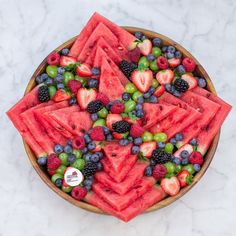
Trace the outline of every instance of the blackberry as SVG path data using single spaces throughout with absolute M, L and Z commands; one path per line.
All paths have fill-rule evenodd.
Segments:
M 89 177 L 95 174 L 97 170 L 97 164 L 92 162 L 87 162 L 84 167 L 83 172 L 83 174 L 85 177 Z
M 92 114 L 95 113 L 96 113 L 102 109 L 104 105 L 103 105 L 101 101 L 97 100 L 93 101 L 92 101 L 88 104 L 87 111 Z
M 152 155 L 152 159 L 155 163 L 156 164 L 163 164 L 167 162 L 172 160 L 171 155 L 172 154 L 169 154 L 160 149 L 157 149 L 153 151 Z
M 40 102 L 46 102 L 50 100 L 49 90 L 47 86 L 45 85 L 41 86 L 40 86 L 38 90 L 38 97 Z
M 137 67 L 137 65 L 133 63 L 131 63 L 125 60 L 122 60 L 119 65 L 119 67 L 123 73 L 127 78 L 130 78 L 131 74 Z
M 123 121 L 118 121 L 113 124 L 112 123 L 112 128 L 115 132 L 120 133 L 124 133 L 130 131 L 130 124 L 126 121 L 125 121 L 121 120 Z
M 189 86 L 189 85 L 185 80 L 178 78 L 174 81 L 174 86 L 177 91 L 182 92 L 186 92 L 188 90 Z

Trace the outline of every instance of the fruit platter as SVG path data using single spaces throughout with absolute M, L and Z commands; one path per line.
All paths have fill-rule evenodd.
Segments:
M 62 45 L 49 54 L 37 69 L 28 84 L 24 97 L 6 112 L 8 116 L 23 138 L 26 151 L 32 165 L 45 183 L 60 196 L 75 205 L 93 212 L 112 215 L 126 222 L 142 213 L 162 208 L 170 204 L 188 191 L 198 182 L 209 166 L 217 147 L 221 127 L 232 107 L 217 95 L 213 84 L 205 70 L 187 50 L 167 37 L 151 31 L 132 27 L 121 27 L 95 12 L 80 34 Z

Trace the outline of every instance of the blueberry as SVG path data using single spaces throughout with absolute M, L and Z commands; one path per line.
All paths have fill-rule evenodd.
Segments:
M 175 90 L 174 90 L 172 94 L 176 97 L 181 97 L 181 93 L 179 91 Z
M 167 46 L 163 46 L 162 48 L 162 52 L 165 52 L 163 53 L 167 52 L 167 48 L 169 48 Z
M 73 150 L 71 146 L 70 145 L 66 145 L 64 148 L 64 152 L 68 154 L 72 153 Z
M 67 142 L 67 146 L 68 145 L 72 146 L 72 140 L 70 140 Z
M 133 142 L 133 137 L 132 136 L 128 136 L 128 138 L 127 138 L 129 142 Z
M 77 99 L 74 97 L 73 97 L 69 100 L 69 104 L 70 106 L 78 104 L 77 103 Z
M 140 150 L 140 147 L 138 146 L 133 146 L 131 150 L 132 154 L 138 154 Z
M 110 101 L 106 106 L 107 109 L 110 110 L 113 103 Z
M 139 110 L 136 112 L 136 116 L 139 118 L 142 118 L 144 115 L 144 111 L 143 110 Z
M 170 59 L 174 58 L 174 53 L 172 52 L 167 52 L 166 55 L 167 58 Z
M 89 162 L 90 160 L 91 162 L 91 158 L 92 154 L 90 153 L 86 153 L 84 156 L 85 161 Z
M 198 86 L 202 88 L 206 87 L 207 84 L 205 79 L 203 78 L 199 78 L 198 81 Z
M 147 166 L 145 169 L 145 173 L 144 171 L 145 176 L 152 176 L 152 167 L 151 166 Z
M 187 159 L 189 156 L 189 152 L 187 150 L 183 150 L 183 152 L 182 150 L 180 154 L 183 159 Z
M 101 152 L 96 152 L 96 153 L 99 157 L 99 159 L 102 159 L 103 155 L 103 153 Z
M 181 163 L 181 159 L 177 157 L 174 157 L 173 159 L 173 163 L 177 165 L 180 165 Z
M 97 165 L 97 170 L 99 171 L 103 170 L 103 166 L 101 162 L 98 162 Z
M 62 186 L 63 180 L 62 178 L 57 178 L 55 182 L 55 184 L 58 188 Z
M 160 47 L 162 42 L 160 38 L 155 38 L 152 40 L 153 46 L 155 46 Z
M 73 154 L 69 154 L 67 159 L 70 164 L 73 164 L 75 161 L 76 160 L 76 156 Z
M 89 142 L 87 146 L 88 150 L 92 150 L 96 148 L 96 144 L 94 142 L 90 142 L 90 144 Z
M 175 145 L 177 142 L 175 138 L 171 138 L 170 141 L 171 144 Z
M 154 166 L 153 167 L 156 165 L 156 161 L 152 159 L 150 161 L 150 166 Z
M 147 60 L 150 61 L 154 61 L 155 60 L 155 56 L 151 54 L 150 53 L 147 57 Z
M 109 128 L 108 128 L 105 126 L 103 126 L 103 130 L 105 135 L 108 135 L 110 132 Z
M 63 73 L 64 75 L 65 70 L 66 69 L 62 67 L 58 67 L 58 74 L 62 75 Z
M 64 80 L 62 75 L 60 74 L 55 77 L 55 82 L 58 83 L 63 83 L 63 79 Z
M 182 159 L 181 162 L 182 165 L 187 165 L 189 163 L 188 159 Z
M 141 145 L 142 143 L 142 138 L 140 137 L 134 139 L 134 144 L 137 145 Z
M 137 110 L 142 110 L 142 105 L 141 104 L 137 104 L 135 108 Z
M 175 53 L 176 50 L 174 46 L 168 46 L 167 51 L 168 52 Z
M 192 146 L 196 146 L 197 144 L 197 139 L 196 138 L 192 138 L 190 141 L 190 143 Z
M 86 147 L 81 150 L 82 154 L 84 154 L 88 152 L 88 148 Z
M 67 56 L 69 53 L 69 49 L 68 48 L 64 48 L 63 50 L 62 48 L 61 54 L 65 56 Z
M 47 73 L 43 73 L 42 75 L 41 73 L 41 78 L 44 83 L 48 78 L 48 77 Z
M 65 87 L 63 83 L 58 83 L 57 85 L 57 89 L 64 89 Z
M 182 74 L 186 73 L 186 71 L 183 65 L 179 65 L 176 70 L 177 70 L 178 73 Z
M 40 157 L 37 159 L 37 163 L 41 166 L 43 166 L 47 164 L 47 157 Z
M 112 141 L 113 140 L 113 136 L 111 134 L 107 134 L 109 135 L 106 135 L 106 140 L 108 141 Z
M 177 58 L 181 58 L 182 57 L 182 53 L 180 51 L 176 51 L 175 54 L 176 59 Z
M 149 99 L 150 103 L 157 103 L 158 101 L 157 96 L 156 98 L 153 94 Z
M 136 116 L 137 115 L 137 111 L 136 110 L 132 110 L 134 111 L 131 111 L 131 115 Z
M 144 102 L 144 98 L 143 97 L 139 97 L 137 101 L 139 104 L 145 103 Z
M 125 146 L 129 144 L 129 141 L 126 139 L 121 139 L 119 142 L 119 143 L 121 146 Z
M 150 97 L 151 95 L 151 93 L 149 92 L 147 92 L 143 94 L 143 97 L 146 99 Z
M 179 133 L 178 132 L 175 136 L 176 141 L 182 141 L 184 137 L 183 138 L 183 134 Z
M 174 88 L 173 85 L 172 85 L 168 83 L 166 84 L 165 85 L 165 90 L 170 93 L 172 93 Z
M 85 185 L 85 187 L 88 192 L 92 189 L 92 185 Z
M 141 32 L 135 32 L 134 36 L 138 39 L 141 40 L 141 39 L 143 35 L 143 33 Z
M 148 91 L 151 95 L 154 93 L 156 89 L 155 88 L 151 86 Z
M 63 148 L 62 145 L 58 144 L 57 143 L 54 147 L 54 152 L 57 154 L 59 154 L 63 152 Z
M 198 164 L 194 164 L 193 167 L 196 172 L 199 172 L 201 168 L 202 167 Z
M 165 147 L 165 143 L 163 142 L 158 142 L 158 147 L 160 148 L 164 148 Z
M 88 85 L 90 88 L 98 88 L 98 85 L 99 83 L 97 79 L 91 78 L 90 80 L 89 78 Z
M 99 160 L 100 159 L 98 154 L 97 153 L 93 153 L 95 154 L 92 154 L 91 159 L 92 162 L 98 162 Z
M 92 140 L 88 134 L 86 134 L 83 136 L 85 143 L 90 143 Z
M 42 77 L 40 75 L 38 76 L 37 76 L 35 80 L 37 84 L 39 84 L 43 83 Z
M 97 67 L 95 67 L 91 69 L 92 74 L 98 76 L 96 75 L 100 75 L 100 69 Z
M 144 35 L 142 35 L 141 40 L 142 41 L 143 41 L 148 38 Z
M 93 180 L 91 179 L 85 179 L 83 183 L 84 183 L 85 186 L 92 186 L 93 182 Z
M 124 101 L 128 101 L 130 98 L 131 97 L 129 93 L 126 92 L 122 94 L 122 98 Z

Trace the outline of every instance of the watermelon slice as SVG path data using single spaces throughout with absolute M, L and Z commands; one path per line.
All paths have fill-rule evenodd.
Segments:
M 96 53 L 94 61 L 94 67 L 101 67 L 102 65 L 103 58 L 106 58 L 110 66 L 108 68 L 108 64 L 106 62 L 106 68 L 105 66 L 106 71 L 108 71 L 110 75 L 118 76 L 119 79 L 123 86 L 125 86 L 129 81 L 125 75 L 123 74 L 119 68 L 106 52 L 100 47 L 98 47 L 96 51 Z
M 155 182 L 154 178 L 146 177 L 145 177 L 136 185 L 128 192 L 124 195 L 123 196 L 116 193 L 99 183 L 94 183 L 92 188 L 95 193 L 110 205 L 115 209 L 115 210 L 120 211 L 126 208 L 131 204 L 138 198 L 151 189 Z
M 126 177 L 128 173 L 132 168 L 136 162 L 137 160 L 137 155 L 130 155 L 124 162 L 124 163 L 121 170 L 118 172 L 114 171 L 110 162 L 108 158 L 103 158 L 102 163 L 105 171 L 115 182 L 119 182 L 123 181 L 125 177 Z
M 114 182 L 113 180 L 107 173 L 103 172 L 97 172 L 95 175 L 95 179 L 100 183 L 107 187 L 108 187 L 115 192 L 121 195 L 123 195 L 127 193 L 134 185 L 141 181 L 142 178 L 144 174 L 144 171 L 147 165 L 147 163 L 143 162 L 137 162 L 131 170 L 123 181 L 119 183 Z
M 196 110 L 183 101 L 170 94 L 166 92 L 159 98 L 159 99 L 170 104 L 177 106 L 184 109 L 189 112 L 189 115 L 182 121 L 177 122 L 175 126 L 171 126 L 167 129 L 163 131 L 167 134 L 167 135 L 169 139 L 181 131 L 186 127 L 190 126 L 193 122 L 195 122 L 201 117 L 201 113 Z
M 113 215 L 126 222 L 130 221 L 133 218 L 139 214 L 143 212 L 154 204 L 160 201 L 164 198 L 165 198 L 165 194 L 163 190 L 160 186 L 153 186 L 153 188 L 133 202 L 130 206 L 121 211 L 117 211 L 104 201 L 96 194 L 92 192 L 90 192 L 86 195 L 85 200 L 86 201 L 91 204 L 101 209 L 105 212 L 109 214 Z
M 100 22 L 107 26 L 110 30 L 116 37 L 116 41 L 118 41 L 117 50 L 122 50 L 124 46 L 127 49 L 132 46 L 133 42 L 136 38 L 131 34 L 125 30 L 110 21 L 104 17 L 97 13 L 94 13 L 86 25 L 77 38 L 70 51 L 69 56 L 71 56 L 77 58 L 80 53 L 81 53 L 82 49 L 89 37 Z
M 67 142 L 67 139 L 47 121 L 44 116 L 43 113 L 56 110 L 62 108 L 67 107 L 68 105 L 68 101 L 61 101 L 63 102 L 55 103 L 53 104 L 45 107 L 39 108 L 34 110 L 34 114 L 36 118 L 41 124 L 46 129 L 49 136 L 53 141 L 55 143 L 56 143 L 60 144 L 64 146 Z
M 183 140 L 178 142 L 176 146 L 180 147 L 189 142 L 193 137 L 197 137 L 197 136 L 202 128 L 203 129 L 206 127 L 216 114 L 220 107 L 217 103 L 213 102 L 208 99 L 190 91 L 188 91 L 182 95 L 181 99 L 197 110 L 202 114 L 198 121 L 194 123 L 180 132 L 183 134 L 184 138 Z
M 89 113 L 84 111 L 83 112 L 79 112 L 79 107 L 77 106 L 70 106 L 72 107 L 64 108 L 55 111 L 49 112 L 48 115 L 63 127 L 69 132 L 74 135 L 78 136 L 82 136 L 92 125 L 92 121 L 91 121 Z
M 144 119 L 143 117 L 142 122 L 143 128 L 148 129 L 155 125 L 155 124 L 163 119 L 164 119 L 169 115 L 175 112 L 177 108 L 176 106 L 167 105 L 158 103 L 159 104 L 145 103 L 144 103 L 143 107 L 145 114 Z
M 91 65 L 92 66 L 93 66 L 96 53 L 97 49 L 100 48 L 108 55 L 111 59 L 112 60 L 117 64 L 119 64 L 120 63 L 122 59 L 119 54 L 117 54 L 114 50 L 107 42 L 104 38 L 105 37 L 100 37 L 97 42 L 96 46 L 92 49 L 92 51 L 89 56 L 86 60 L 86 63 Z
M 227 103 L 217 96 L 210 92 L 206 90 L 199 87 L 197 87 L 191 91 L 195 93 L 205 97 L 210 100 L 220 105 L 221 106 L 220 108 L 212 120 L 207 126 L 202 129 L 201 130 L 197 137 L 198 143 L 198 148 L 197 146 L 198 151 L 202 153 L 204 155 L 209 147 L 213 139 L 219 130 L 225 119 L 232 107 Z
M 130 144 L 126 146 L 120 146 L 119 143 L 115 142 L 107 142 L 109 143 L 105 143 L 105 145 L 103 149 L 106 157 L 110 162 L 111 167 L 116 173 L 120 172 L 126 159 L 128 158 L 131 152 L 131 144 Z
M 101 70 L 101 73 L 99 87 L 99 91 L 107 95 L 108 98 L 112 101 L 121 98 L 124 91 L 124 87 L 121 83 L 118 77 L 113 75 L 114 72 L 112 71 L 110 66 L 106 58 L 103 58 Z

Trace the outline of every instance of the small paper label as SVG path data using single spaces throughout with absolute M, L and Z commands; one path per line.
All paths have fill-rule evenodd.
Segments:
M 83 176 L 80 170 L 77 169 L 72 167 L 69 167 L 66 171 L 64 175 L 64 179 L 67 185 L 68 183 L 68 185 L 73 187 L 79 185 L 83 180 Z

